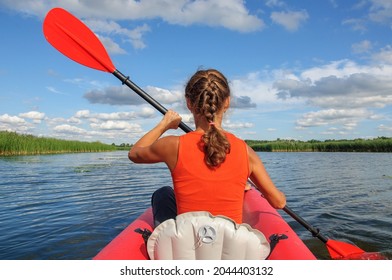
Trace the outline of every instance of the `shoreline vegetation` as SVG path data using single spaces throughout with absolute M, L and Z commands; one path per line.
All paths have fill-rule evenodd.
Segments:
M 53 138 L 41 137 L 25 134 L 19 134 L 14 132 L 0 131 L 0 156 L 36 155 L 49 154 L 74 153 L 101 152 L 117 150 L 116 146 L 106 144 L 99 142 L 85 142 L 73 140 L 62 140 Z
M 282 140 L 278 139 L 274 141 L 245 140 L 250 147 L 259 152 L 361 152 L 384 153 L 392 152 L 392 138 L 388 137 L 380 137 L 372 139 L 336 140 L 327 140 L 323 141 L 315 140 L 304 141 L 292 140 Z
M 25 134 L 19 134 L 14 132 L 0 131 L 0 156 L 35 155 L 49 154 L 72 153 L 103 152 L 119 150 L 128 150 L 132 145 L 123 143 L 119 145 L 111 144 L 106 144 L 99 142 L 85 142 L 73 140 L 63 140 L 52 138 L 41 137 Z M 249 146 L 258 152 L 370 152 L 379 153 L 377 152 L 387 153 L 392 152 L 392 137 L 379 137 L 374 139 L 335 140 L 327 140 L 323 141 L 315 140 L 304 141 L 292 140 L 283 140 L 279 139 L 271 141 L 263 140 L 245 140 Z

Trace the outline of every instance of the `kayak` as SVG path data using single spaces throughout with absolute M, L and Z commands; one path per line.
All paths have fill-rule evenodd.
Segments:
M 268 260 L 317 260 L 314 255 L 294 231 L 275 209 L 261 196 L 260 192 L 255 189 L 252 189 L 245 192 L 244 201 L 243 222 L 248 224 L 253 228 L 262 232 L 270 242 L 271 250 Z M 129 225 L 94 257 L 93 260 L 148 260 L 149 258 L 146 248 L 144 238 L 140 232 L 146 230 L 153 231 L 153 224 L 152 209 L 150 207 Z

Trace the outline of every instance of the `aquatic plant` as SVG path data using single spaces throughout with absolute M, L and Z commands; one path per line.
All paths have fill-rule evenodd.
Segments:
M 343 140 L 327 140 L 323 141 L 313 140 L 308 141 L 288 140 L 284 140 L 278 139 L 274 141 L 246 140 L 246 141 L 255 151 L 276 152 L 392 152 L 392 138 L 384 137 L 380 137 L 373 139 L 365 139 Z
M 0 156 L 21 155 L 51 154 L 60 153 L 65 153 L 96 152 L 110 151 L 117 150 L 115 146 L 106 144 L 99 142 L 85 142 L 74 140 L 62 140 L 53 138 L 39 137 L 27 134 L 19 134 L 14 132 L 0 131 Z

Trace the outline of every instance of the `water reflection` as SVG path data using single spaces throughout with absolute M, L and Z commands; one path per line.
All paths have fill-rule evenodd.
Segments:
M 136 165 L 129 162 L 126 152 L 111 152 L 109 153 L 75 154 L 39 156 L 27 156 L 0 158 L 1 177 L 0 184 L 0 259 L 89 259 L 149 206 L 151 193 L 158 187 L 171 184 L 170 174 L 164 164 L 148 165 Z M 329 238 L 346 242 L 354 242 L 363 249 L 371 251 L 380 251 L 392 256 L 392 207 L 390 202 L 392 198 L 392 157 L 388 154 L 318 153 L 259 153 L 276 185 L 286 193 L 290 207 Z M 312 235 L 282 211 L 282 215 L 317 256 L 322 259 L 328 258 L 324 243 L 310 236 Z

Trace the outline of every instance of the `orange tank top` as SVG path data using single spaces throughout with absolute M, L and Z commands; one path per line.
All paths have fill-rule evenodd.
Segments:
M 223 215 L 232 219 L 238 223 L 242 223 L 242 217 L 244 190 L 249 174 L 249 163 L 246 143 L 230 133 L 225 133 L 231 145 L 230 152 L 221 166 L 214 170 L 209 169 L 204 161 L 204 152 L 197 146 L 203 133 L 197 132 L 190 132 L 180 137 L 179 143 L 178 160 L 176 166 L 172 172 L 172 176 L 177 206 L 177 214 L 194 211 L 208 211 L 214 215 Z

